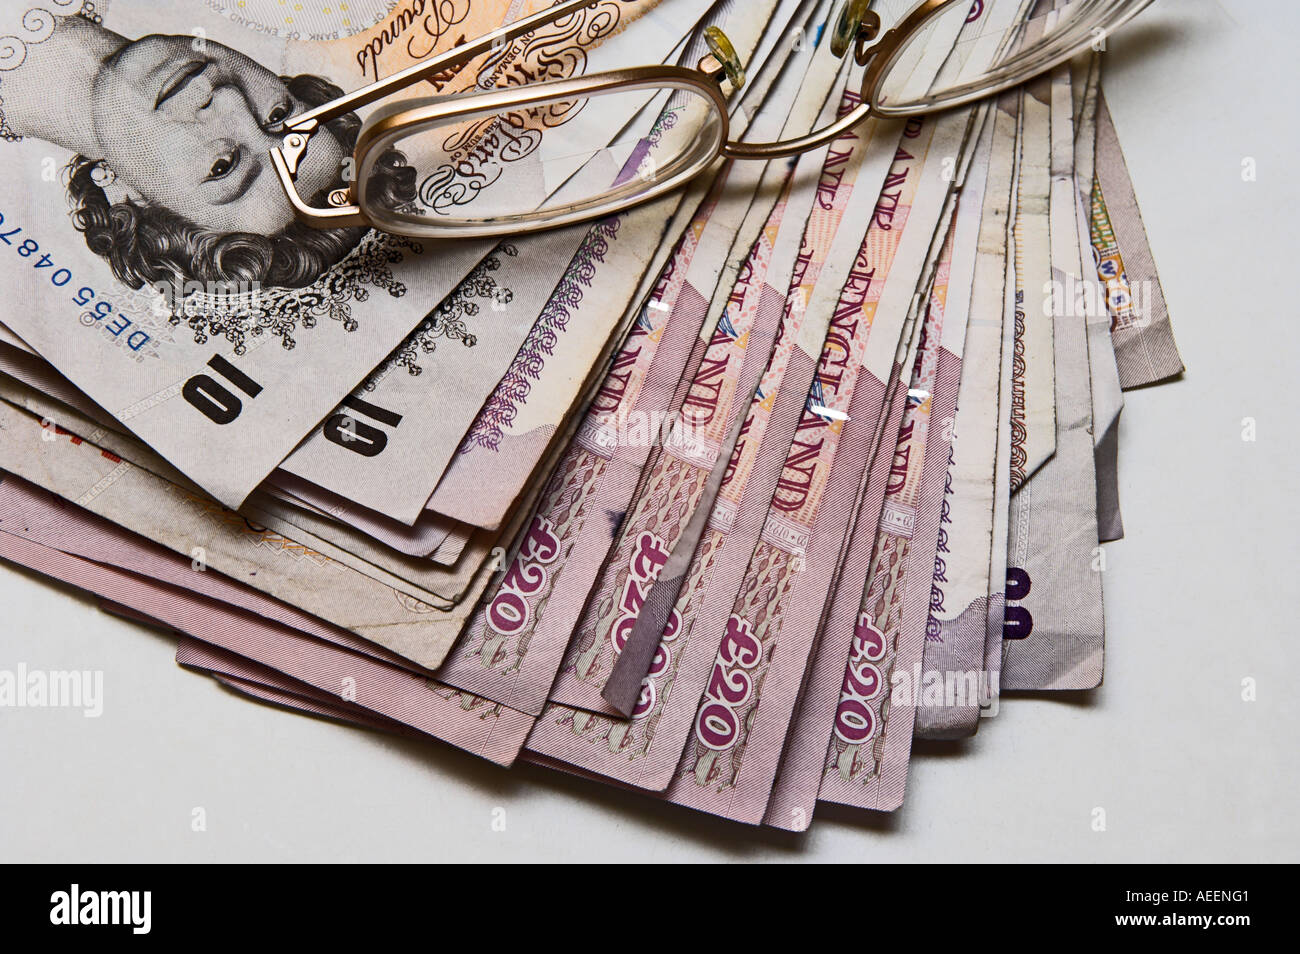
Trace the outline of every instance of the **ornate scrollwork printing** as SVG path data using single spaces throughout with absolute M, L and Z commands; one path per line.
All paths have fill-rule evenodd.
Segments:
M 78 15 L 97 24 L 102 23 L 102 16 L 96 10 L 95 3 L 90 0 L 44 0 L 41 4 L 27 8 L 17 20 L 14 33 L 0 35 L 0 75 L 18 68 L 26 59 L 28 47 L 43 42 L 53 34 L 58 17 Z M 11 142 L 21 141 L 22 135 L 14 131 L 5 118 L 3 96 L 0 94 L 0 140 Z M 2 23 L 0 29 L 5 29 L 10 24 Z
M 312 284 L 301 288 L 260 288 L 233 294 L 194 291 L 175 305 L 170 324 L 190 328 L 197 344 L 216 337 L 231 343 L 237 355 L 246 352 L 249 342 L 267 336 L 278 339 L 283 349 L 293 349 L 298 329 L 315 327 L 322 318 L 340 323 L 346 332 L 356 331 L 358 324 L 351 311 L 351 302 L 368 300 L 371 286 L 383 289 L 393 298 L 404 297 L 407 287 L 394 277 L 391 266 L 401 261 L 406 251 L 419 253 L 422 247 L 408 239 L 372 231 L 341 261 Z
M 504 431 L 514 420 L 520 407 L 525 403 L 533 382 L 539 378 L 547 359 L 553 352 L 559 337 L 567 328 L 571 315 L 580 305 L 584 295 L 617 232 L 621 219 L 611 218 L 597 223 L 589 232 L 529 333 L 511 366 L 464 438 L 458 452 L 462 454 L 477 446 L 497 450 Z
M 951 498 L 953 491 L 952 465 L 955 459 L 954 451 L 950 446 L 947 473 L 941 509 L 935 560 L 932 577 L 930 603 L 926 626 L 926 640 L 931 641 L 942 641 L 942 627 L 936 615 L 945 612 L 944 593 L 938 584 L 947 582 L 947 565 L 943 555 L 950 554 L 947 526 L 952 523 L 951 508 Z
M 584 104 L 566 102 L 545 104 L 488 117 L 449 133 L 440 148 L 448 158 L 422 179 L 418 191 L 422 204 L 438 213 L 472 203 L 484 189 L 496 182 L 503 172 L 503 164 L 525 159 L 541 145 L 544 129 L 553 128 L 574 118 Z M 474 84 L 481 89 L 515 86 L 578 75 L 586 71 L 587 49 L 617 30 L 621 10 L 616 0 L 600 0 L 496 50 L 480 69 Z
M 513 300 L 514 292 L 499 283 L 490 273 L 498 270 L 504 261 L 501 256 L 516 257 L 519 249 L 514 245 L 506 243 L 481 261 L 447 298 L 440 303 L 367 380 L 363 386 L 366 391 L 372 391 L 385 376 L 398 368 L 404 368 L 410 376 L 423 373 L 420 358 L 435 353 L 439 340 L 459 341 L 466 347 L 475 347 L 478 337 L 471 333 L 468 321 L 480 314 L 480 302 L 488 302 L 493 309 L 507 305 Z

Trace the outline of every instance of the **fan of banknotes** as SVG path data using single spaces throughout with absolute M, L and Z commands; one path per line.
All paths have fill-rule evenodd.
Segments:
M 422 240 L 357 227 L 318 229 L 297 222 L 265 159 L 283 119 L 547 5 L 547 0 L 307 4 L 290 19 L 274 0 L 36 2 L 0 15 L 13 54 L 0 69 L 0 243 L 0 558 L 97 595 L 104 609 L 177 632 L 177 661 L 246 697 L 356 725 L 452 744 L 502 765 L 531 761 L 738 821 L 804 830 L 819 800 L 888 811 L 902 803 L 912 740 L 971 735 L 1005 690 L 1083 690 L 1101 683 L 1103 658 L 1102 543 L 1122 535 L 1115 469 L 1122 392 L 1182 372 L 1151 253 L 1100 82 L 1105 51 L 1092 50 L 1027 84 L 940 114 L 862 124 L 791 160 L 719 162 L 684 188 L 603 220 L 499 240 Z M 731 96 L 732 135 L 796 136 L 858 106 L 862 67 L 828 51 L 832 0 L 601 0 L 408 93 L 419 96 L 660 62 L 693 65 L 706 52 L 700 27 L 721 26 L 745 63 L 747 82 Z M 578 139 L 601 145 L 588 160 L 650 162 L 675 116 L 670 98 L 649 91 L 628 105 L 492 117 L 439 144 L 441 161 L 415 169 L 394 153 L 382 170 L 410 209 L 433 217 L 521 189 L 562 189 Z M 1066 0 L 974 0 L 964 27 L 1013 45 L 1031 16 L 1049 15 Z M 358 121 L 345 117 L 298 181 L 324 193 L 347 184 Z M 912 3 L 874 3 L 887 24 Z

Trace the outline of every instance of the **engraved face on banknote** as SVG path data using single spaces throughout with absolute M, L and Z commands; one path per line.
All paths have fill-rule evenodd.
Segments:
M 268 155 L 281 143 L 286 119 L 339 97 L 344 91 L 457 43 L 517 5 L 450 0 L 428 9 L 420 1 L 396 9 L 362 37 L 341 43 L 278 43 L 267 39 L 268 28 L 240 17 L 248 36 L 220 31 L 223 43 L 207 32 L 217 24 L 192 25 L 169 9 L 153 19 L 137 8 L 105 12 L 88 0 L 44 0 L 24 12 L 0 14 L 0 128 L 6 140 L 40 140 L 72 153 L 46 176 L 64 182 L 73 225 L 121 283 L 136 290 L 151 285 L 169 297 L 172 289 L 196 284 L 289 289 L 312 286 L 357 248 L 366 230 L 359 228 L 318 229 L 298 222 Z M 563 125 L 590 132 L 594 148 L 603 145 L 614 120 L 579 103 L 483 119 L 403 143 L 383 156 L 369 175 L 367 195 L 383 205 L 436 214 L 481 201 L 509 165 L 542 191 L 526 201 L 544 199 L 544 178 L 564 180 L 550 153 L 542 149 L 543 129 Z M 494 51 L 487 61 L 441 74 L 409 94 L 475 86 L 512 85 L 584 72 L 590 49 L 654 3 L 600 1 Z M 329 193 L 349 184 L 360 118 L 350 113 L 329 123 L 302 157 L 297 176 L 298 190 L 310 206 L 327 206 Z M 668 13 L 704 6 L 697 0 L 680 0 Z M 293 29 L 270 32 L 292 40 L 302 35 Z M 647 27 L 676 38 L 679 28 Z
M 291 116 L 341 95 L 340 87 L 314 74 L 279 76 L 240 51 L 213 40 L 187 35 L 121 36 L 83 11 L 80 15 L 55 17 L 45 39 L 26 48 L 21 62 L 2 75 L 5 118 L 9 135 L 36 138 L 73 151 L 64 176 L 73 223 L 90 249 L 108 262 L 117 278 L 130 287 L 198 281 L 301 287 L 312 283 L 358 245 L 364 229 L 315 229 L 298 223 L 269 160 L 268 151 L 280 144 L 282 123 Z M 352 114 L 333 121 L 307 152 L 299 176 L 303 192 L 321 204 L 326 193 L 342 185 L 360 120 Z M 384 194 L 396 205 L 414 196 L 414 174 L 395 152 L 378 166 Z M 51 109 L 50 89 L 59 90 Z

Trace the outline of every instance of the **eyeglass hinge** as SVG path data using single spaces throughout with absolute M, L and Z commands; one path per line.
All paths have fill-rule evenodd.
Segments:
M 289 171 L 292 175 L 296 176 L 300 162 L 306 150 L 308 141 L 319 125 L 316 120 L 310 120 L 300 125 L 291 126 L 283 139 L 280 150 Z

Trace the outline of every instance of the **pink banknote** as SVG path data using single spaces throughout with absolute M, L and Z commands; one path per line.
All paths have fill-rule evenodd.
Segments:
M 636 622 L 648 593 L 698 507 L 713 503 L 705 498 L 706 480 L 716 464 L 736 417 L 748 411 L 748 398 L 767 364 L 780 322 L 781 301 L 765 282 L 773 241 L 787 204 L 780 200 L 749 255 L 730 294 L 729 301 L 688 390 L 680 402 L 680 412 L 663 445 L 646 468 L 637 497 L 620 524 L 619 535 L 588 598 L 587 608 L 574 631 L 564 668 L 550 695 L 552 702 L 597 711 L 609 711 L 600 693 L 613 662 Z
M 21 515 L 6 509 L 9 519 L 0 518 L 0 558 L 97 594 L 161 622 L 170 627 L 269 666 L 302 681 L 501 764 L 509 764 L 517 755 L 534 719 L 529 716 L 343 647 L 345 639 L 336 642 L 312 637 L 274 620 L 281 604 L 243 586 L 245 605 L 229 603 L 157 579 L 171 573 L 161 567 L 154 573 L 141 574 L 110 565 L 113 551 L 100 563 L 39 542 L 38 508 L 29 504 Z M 91 514 L 67 504 L 60 506 L 51 498 L 49 524 L 81 522 L 87 530 L 105 530 L 128 541 L 132 535 Z M 217 575 L 211 570 L 198 570 L 182 557 L 170 553 L 168 560 L 190 574 L 191 586 L 207 591 Z M 18 480 L 6 475 L 0 488 Z
M 913 121 L 907 125 L 850 278 L 842 290 L 832 323 L 842 337 L 829 336 L 823 360 L 769 511 L 768 520 L 725 627 L 683 757 L 667 794 L 674 801 L 754 824 L 763 820 L 798 694 L 863 487 L 863 479 L 885 432 L 890 391 L 899 388 L 897 358 L 908 368 L 918 322 L 908 319 L 908 310 L 951 187 L 940 175 L 940 161 L 951 138 L 965 136 L 965 122 Z M 888 280 L 897 263 L 905 262 L 893 287 Z
M 686 274 L 704 228 L 716 206 L 716 193 L 703 205 L 666 266 L 644 310 L 614 360 L 572 443 L 551 477 L 532 516 L 524 543 L 502 576 L 488 591 L 440 669 L 440 677 L 454 686 L 501 701 L 523 711 L 540 712 L 584 600 L 616 529 L 614 520 L 634 494 L 651 438 L 651 422 L 661 422 L 674 387 L 687 365 L 708 302 L 686 282 Z M 634 426 L 644 438 L 640 448 L 626 447 Z
M 802 249 L 786 279 L 789 287 L 778 340 L 754 401 L 750 404 L 731 463 L 710 515 L 709 526 L 697 550 L 631 721 L 616 719 L 569 706 L 549 705 L 529 740 L 530 750 L 656 791 L 667 786 L 677 762 L 716 644 L 708 634 L 716 635 L 743 577 L 803 410 L 816 364 L 800 344 L 808 335 L 803 326 L 810 285 L 826 260 L 838 223 L 848 205 L 865 141 L 850 133 L 832 146 L 814 183 L 816 198 L 808 221 L 787 220 L 785 241 L 802 241 Z M 851 109 L 852 96 L 841 105 Z

